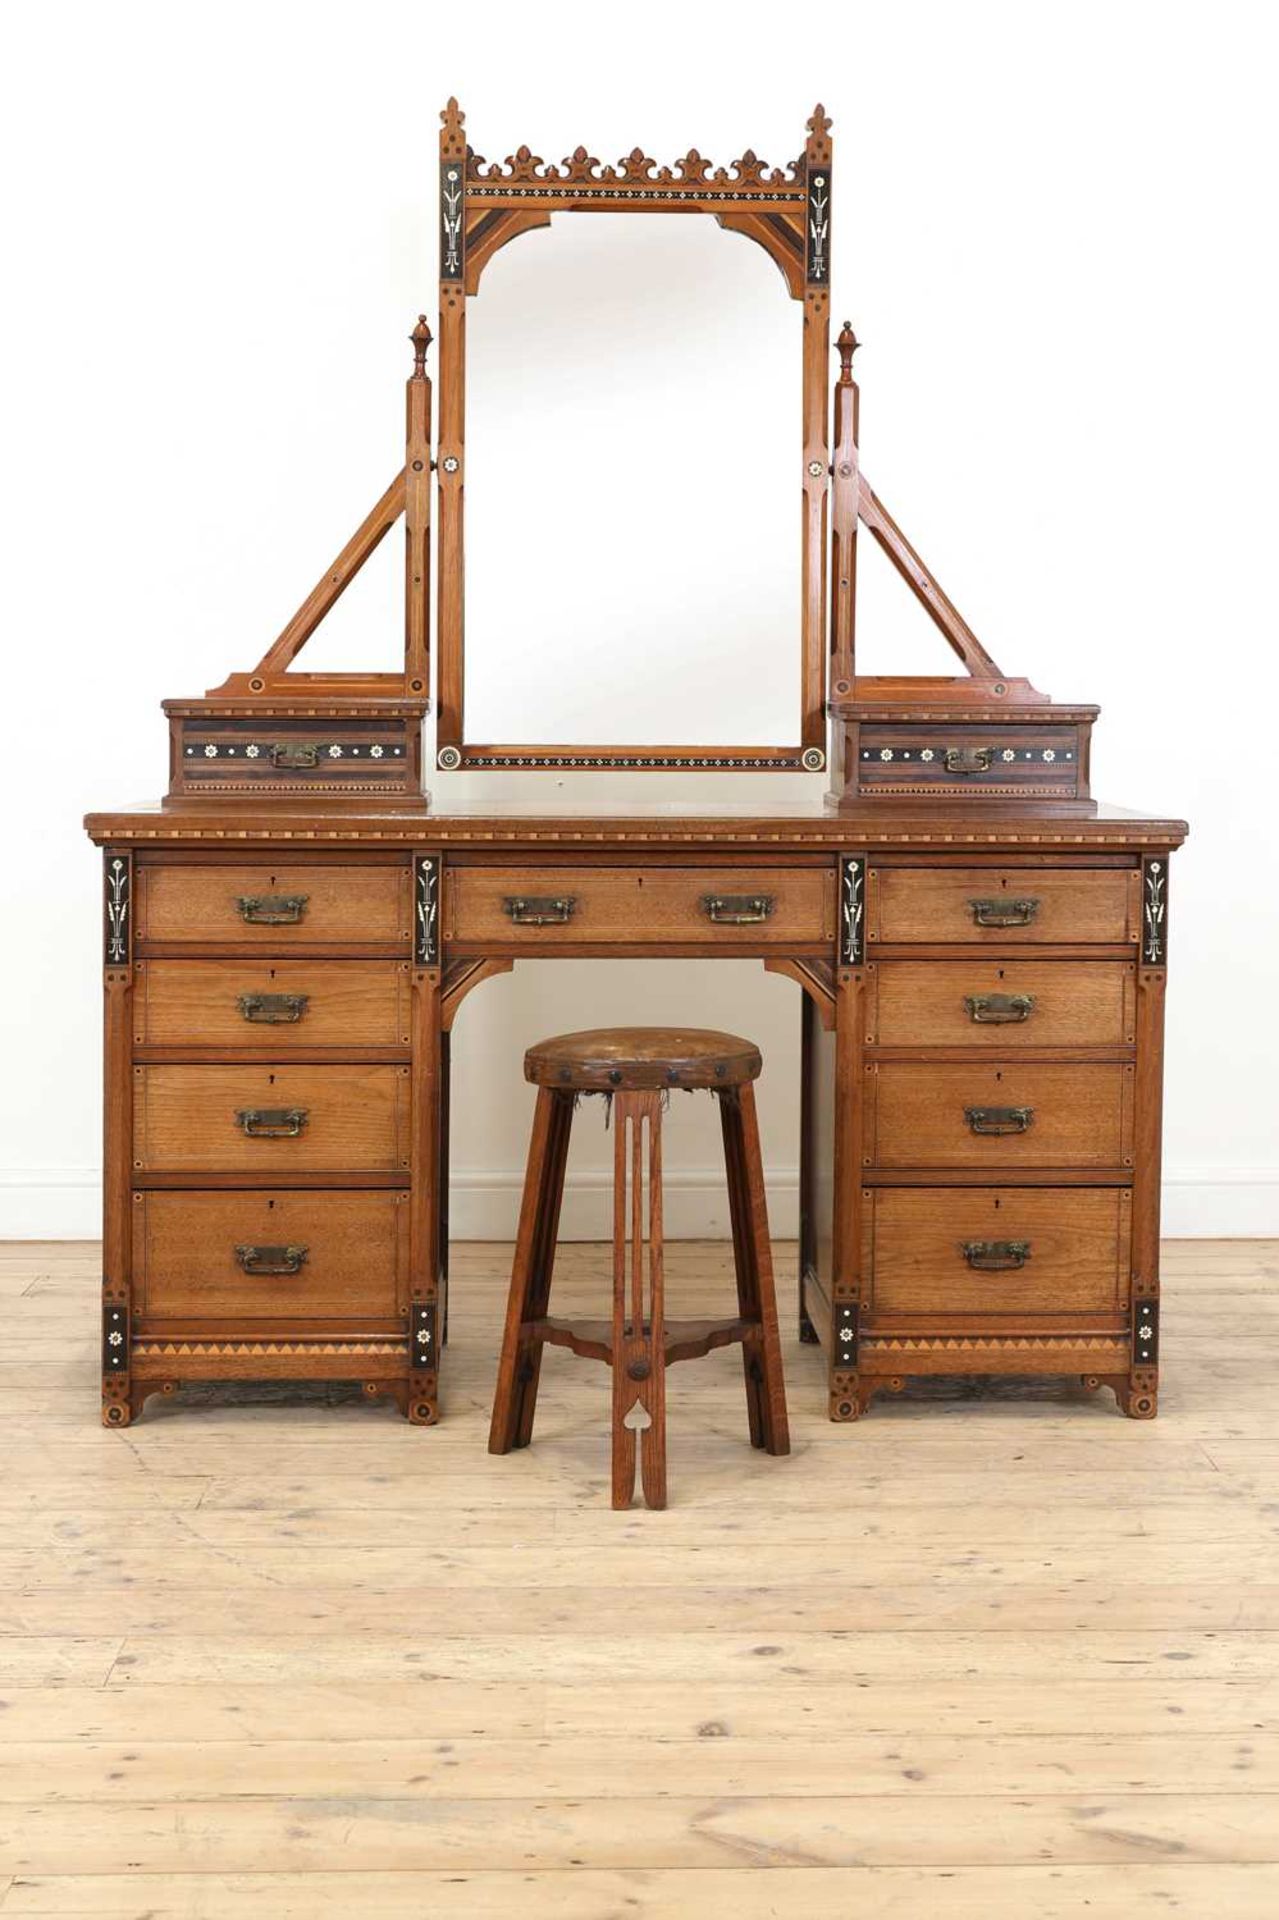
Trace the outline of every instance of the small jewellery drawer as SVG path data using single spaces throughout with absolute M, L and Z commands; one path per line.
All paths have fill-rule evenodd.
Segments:
M 408 1297 L 409 1207 L 405 1192 L 270 1192 L 234 1190 L 214 1192 L 138 1192 L 132 1209 L 135 1311 L 149 1321 L 217 1321 L 234 1326 L 246 1322 L 390 1321 Z
M 155 1065 L 134 1067 L 134 1166 L 144 1172 L 198 1172 L 403 1171 L 409 1159 L 410 1069 L 391 1065 L 242 1065 Z
M 867 1164 L 887 1168 L 936 1168 L 1009 1167 L 1114 1168 L 1131 1163 L 1133 1067 L 1119 1064 L 1025 1064 L 1005 1059 L 990 1064 L 984 1059 L 968 1064 L 882 1062 L 874 1064 L 868 1073 Z
M 964 960 L 885 961 L 868 966 L 867 1043 L 885 1048 L 970 1046 L 998 1050 L 1064 1046 L 1117 1047 L 1134 1043 L 1135 976 L 1132 962 L 996 960 L 975 955 Z
M 1122 1314 L 1127 1297 L 1131 1202 L 1129 1189 L 959 1188 L 900 1188 L 871 1189 L 865 1203 L 863 1261 L 866 1304 L 874 1314 L 936 1318 L 952 1314 Z
M 1136 943 L 1139 923 L 1139 877 L 1135 870 L 1014 868 L 939 869 L 871 867 L 867 884 L 867 940 L 882 943 L 981 943 L 986 945 Z
M 272 960 L 154 960 L 137 963 L 134 988 L 135 1044 L 150 1046 L 272 1049 L 282 1055 L 322 1047 L 403 1047 L 409 1044 L 410 969 L 408 961 Z
M 264 863 L 198 866 L 140 865 L 137 878 L 137 935 L 140 941 L 200 945 L 250 945 L 267 951 L 327 945 L 392 946 L 407 952 L 412 930 L 410 872 L 405 866 L 337 866 Z
M 450 867 L 446 888 L 444 938 L 457 946 L 640 945 L 655 943 L 715 946 L 736 944 L 755 949 L 776 944 L 829 944 L 835 935 L 835 876 L 833 867 L 772 869 L 611 867 L 511 868 Z

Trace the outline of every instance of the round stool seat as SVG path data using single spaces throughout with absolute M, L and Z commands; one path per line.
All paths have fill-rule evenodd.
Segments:
M 585 1092 L 655 1089 L 719 1089 L 753 1081 L 760 1074 L 762 1062 L 758 1048 L 747 1039 L 714 1030 L 634 1027 L 590 1030 L 550 1038 L 528 1049 L 523 1067 L 526 1079 L 539 1086 Z

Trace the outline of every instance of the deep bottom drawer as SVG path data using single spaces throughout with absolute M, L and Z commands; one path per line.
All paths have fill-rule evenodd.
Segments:
M 863 1270 L 866 1306 L 874 1316 L 906 1316 L 938 1321 L 953 1315 L 1121 1315 L 1127 1297 L 1131 1201 L 1128 1189 L 978 1188 L 902 1188 L 873 1189 L 867 1196 L 864 1219 Z
M 133 1208 L 134 1310 L 146 1322 L 223 1322 L 228 1328 L 265 1321 L 303 1324 L 319 1320 L 390 1324 L 408 1298 L 409 1204 L 406 1192 L 242 1192 L 154 1192 L 136 1194 Z

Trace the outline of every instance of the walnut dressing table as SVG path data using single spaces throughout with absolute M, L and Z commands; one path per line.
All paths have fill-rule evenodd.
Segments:
M 1161 1078 L 1169 858 L 1185 825 L 1100 806 L 1088 794 L 1088 740 L 1096 708 L 1058 705 L 995 665 L 860 473 L 852 330 L 841 333 L 838 380 L 828 400 L 831 125 L 817 108 L 800 161 L 771 171 L 752 154 L 716 171 L 695 152 L 661 170 L 639 150 L 611 169 L 580 150 L 556 169 L 522 149 L 501 168 L 484 167 L 451 101 L 441 133 L 441 424 L 434 440 L 425 321 L 414 330 L 403 468 L 262 661 L 201 698 L 170 701 L 171 787 L 163 803 L 89 816 L 87 830 L 103 850 L 106 1124 L 102 1393 L 104 1421 L 124 1428 L 150 1394 L 199 1380 L 354 1379 L 422 1424 L 439 1418 L 448 1261 L 449 1037 L 459 1006 L 486 979 L 528 957 L 751 957 L 796 982 L 802 1014 L 800 1334 L 824 1348 L 831 1419 L 855 1420 L 877 1390 L 928 1374 L 1068 1374 L 1109 1386 L 1134 1418 L 1157 1410 Z M 462 516 L 465 313 L 484 266 L 505 242 L 563 212 L 700 212 L 766 249 L 802 310 L 803 429 L 796 434 L 801 711 L 793 741 L 751 746 L 473 744 L 464 719 Z M 327 611 L 398 519 L 406 525 L 403 673 L 301 674 L 293 661 Z M 857 531 L 870 532 L 960 660 L 955 679 L 872 679 L 855 671 Z M 450 804 L 448 774 L 516 766 L 532 772 L 694 766 L 721 777 L 723 804 Z M 745 808 L 732 799 L 732 773 L 747 767 L 829 774 L 829 792 Z M 439 654 L 436 800 L 422 792 L 422 731 L 428 696 L 433 502 Z

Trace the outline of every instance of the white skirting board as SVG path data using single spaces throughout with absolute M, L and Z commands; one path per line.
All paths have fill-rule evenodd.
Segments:
M 1164 1184 L 1162 1230 L 1168 1238 L 1279 1238 L 1279 1166 L 1255 1168 L 1169 1168 Z M 99 1173 L 95 1170 L 17 1169 L 0 1172 L 0 1240 L 74 1240 L 98 1238 L 101 1228 Z M 514 1237 L 524 1169 L 454 1169 L 450 1204 L 451 1234 L 457 1240 L 506 1240 Z M 711 1168 L 665 1169 L 665 1228 L 670 1238 L 728 1238 L 727 1206 L 722 1165 Z M 601 1240 L 611 1236 L 611 1174 L 603 1170 L 581 1171 L 567 1183 L 561 1228 L 564 1239 Z M 777 1238 L 792 1239 L 797 1231 L 797 1169 L 771 1168 L 767 1185 L 770 1223 Z

